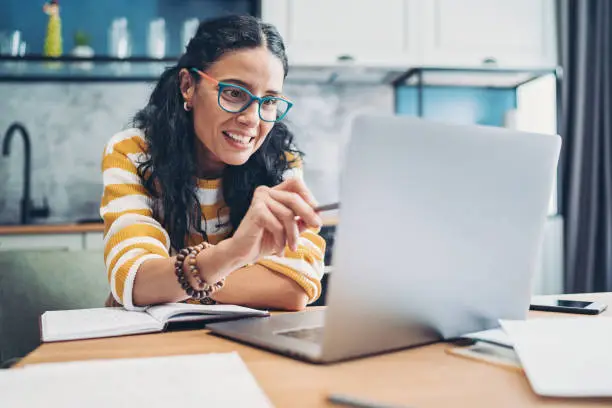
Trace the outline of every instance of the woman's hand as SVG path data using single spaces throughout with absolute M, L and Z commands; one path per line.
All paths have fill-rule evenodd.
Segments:
M 317 204 L 312 195 L 304 183 L 299 178 L 291 178 L 272 188 L 261 186 L 256 189 L 250 207 L 232 238 L 232 251 L 234 255 L 241 258 L 246 263 L 251 263 L 263 256 L 282 252 L 287 244 L 295 252 L 299 236 L 306 228 L 319 228 L 322 224 L 321 218 L 314 210 Z

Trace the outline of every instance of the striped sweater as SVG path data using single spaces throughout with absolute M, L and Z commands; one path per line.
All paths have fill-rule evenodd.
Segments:
M 138 165 L 147 158 L 146 145 L 142 131 L 138 129 L 128 129 L 114 135 L 105 146 L 102 161 L 103 182 L 104 188 L 100 208 L 100 214 L 104 221 L 104 259 L 111 292 L 115 300 L 129 310 L 141 310 L 133 304 L 132 293 L 135 276 L 141 264 L 150 259 L 167 258 L 172 255 L 169 236 L 153 213 L 153 200 L 144 187 L 137 173 Z M 296 252 L 286 247 L 281 255 L 261 257 L 256 263 L 292 279 L 302 287 L 312 303 L 320 296 L 324 263 L 325 241 L 314 230 L 307 230 L 300 236 Z M 201 206 L 202 218 L 202 229 L 206 232 L 210 243 L 215 244 L 227 238 L 232 232 L 229 217 L 229 209 L 225 204 L 222 196 L 221 179 L 213 180 L 199 179 L 196 193 Z M 188 245 L 194 245 L 202 241 L 202 236 L 194 232 L 187 237 Z M 289 170 L 284 177 L 302 177 L 301 166 Z

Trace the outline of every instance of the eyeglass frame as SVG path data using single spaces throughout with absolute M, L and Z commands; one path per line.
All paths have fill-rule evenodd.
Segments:
M 249 90 L 242 86 L 235 84 L 218 81 L 218 80 L 196 68 L 190 68 L 190 71 L 197 73 L 202 77 L 217 85 L 218 89 L 217 101 L 220 108 L 229 113 L 240 113 L 249 108 L 254 101 L 258 101 L 258 115 L 261 120 L 265 122 L 272 123 L 280 122 L 287 114 L 294 104 L 285 98 L 274 96 L 269 96 L 259 97 L 252 94 Z M 223 107 L 220 100 L 223 89 L 229 87 L 237 88 L 246 92 L 250 96 L 250 100 L 244 105 L 244 107 L 237 111 L 232 111 Z M 268 100 L 276 100 L 283 100 L 288 105 L 286 110 L 281 116 L 276 118 L 276 120 L 268 120 L 263 118 L 261 114 L 261 107 L 262 103 Z

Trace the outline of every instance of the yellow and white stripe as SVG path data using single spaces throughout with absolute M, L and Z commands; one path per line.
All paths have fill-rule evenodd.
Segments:
M 104 255 L 111 292 L 115 300 L 131 310 L 140 310 L 132 301 L 133 282 L 140 265 L 149 259 L 170 257 L 170 239 L 160 222 L 153 217 L 153 201 L 142 184 L 137 171 L 138 165 L 146 159 L 146 143 L 142 131 L 138 129 L 128 129 L 113 136 L 105 146 L 102 164 L 104 190 L 100 206 L 100 214 L 105 222 Z M 311 302 L 320 296 L 321 288 L 320 281 L 323 275 L 323 257 L 325 250 L 325 242 L 315 231 L 309 230 L 301 234 L 297 251 L 293 252 L 287 247 L 282 255 L 262 258 L 258 263 L 274 271 L 295 280 L 307 293 Z M 210 243 L 215 244 L 227 238 L 232 232 L 228 209 L 222 197 L 221 179 L 215 180 L 199 180 L 196 194 L 200 202 L 202 215 L 201 227 L 206 233 Z M 202 242 L 202 235 L 194 231 L 190 231 L 187 241 L 190 246 Z M 285 173 L 283 178 L 302 177 L 302 170 L 299 164 Z

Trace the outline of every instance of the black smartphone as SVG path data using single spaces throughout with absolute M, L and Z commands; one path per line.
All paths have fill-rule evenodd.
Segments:
M 596 302 L 574 300 L 556 299 L 538 299 L 537 301 L 533 301 L 530 305 L 530 310 L 556 312 L 567 313 L 586 314 L 595 315 L 603 312 L 607 307 L 607 305 L 602 303 Z

